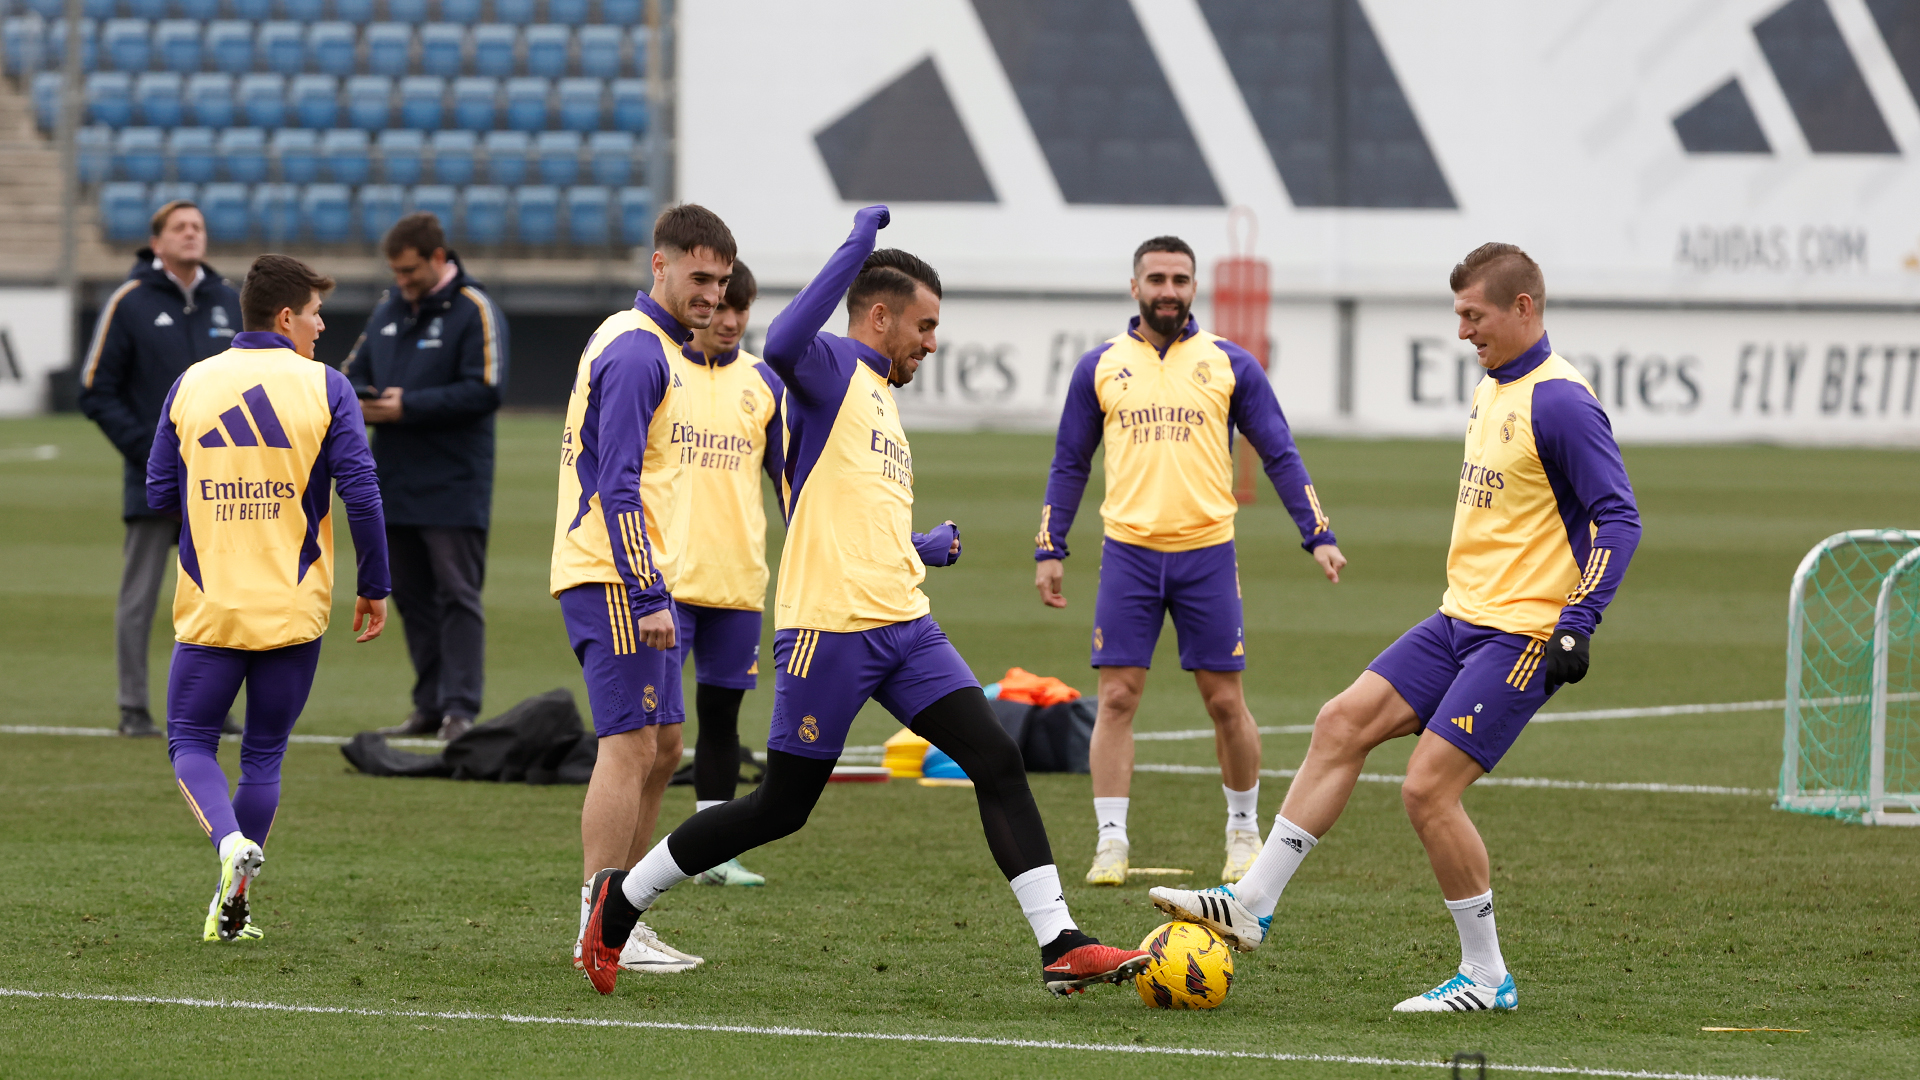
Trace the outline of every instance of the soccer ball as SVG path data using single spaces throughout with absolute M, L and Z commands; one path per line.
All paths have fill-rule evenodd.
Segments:
M 1150 954 L 1149 964 L 1135 979 L 1136 989 L 1146 1006 L 1164 1009 L 1210 1009 L 1219 1006 L 1227 996 L 1233 977 L 1232 949 L 1213 930 L 1199 924 L 1176 921 L 1155 928 L 1139 946 Z

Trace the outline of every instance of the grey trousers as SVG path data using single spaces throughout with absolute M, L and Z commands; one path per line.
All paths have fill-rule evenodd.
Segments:
M 416 677 L 412 693 L 413 707 L 429 717 L 456 715 L 472 719 L 479 716 L 484 686 L 485 619 L 481 599 L 486 564 L 487 530 L 477 528 L 389 525 L 387 529 L 393 600 L 399 612 Z
M 127 519 L 122 579 L 115 614 L 116 652 L 119 684 L 118 703 L 121 708 L 149 708 L 149 680 L 148 661 L 151 633 L 160 589 L 171 561 L 171 552 L 178 539 L 180 524 L 170 518 L 140 518 Z

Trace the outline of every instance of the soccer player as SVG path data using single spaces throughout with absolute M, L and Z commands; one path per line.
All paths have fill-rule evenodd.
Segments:
M 1066 542 L 1088 478 L 1093 450 L 1105 440 L 1106 496 L 1101 508 L 1105 526 L 1092 635 L 1091 665 L 1098 670 L 1098 707 L 1089 755 L 1098 837 L 1088 884 L 1121 885 L 1127 879 L 1130 851 L 1127 821 L 1134 756 L 1132 723 L 1167 611 L 1178 633 L 1181 668 L 1191 671 L 1212 722 L 1227 808 L 1223 881 L 1238 881 L 1261 849 L 1258 814 L 1261 749 L 1257 727 L 1245 704 L 1241 673 L 1246 662 L 1234 532 L 1232 437 L 1237 430 L 1254 448 L 1313 559 L 1332 583 L 1346 564 L 1264 371 L 1244 348 L 1200 330 L 1190 311 L 1197 288 L 1193 250 L 1177 236 L 1159 236 L 1143 242 L 1134 252 L 1131 291 L 1141 311 L 1124 332 L 1082 356 L 1071 376 L 1036 543 L 1036 585 L 1043 604 L 1060 609 Z
M 1552 350 L 1543 325 L 1544 279 L 1535 262 L 1514 245 L 1490 243 L 1472 251 L 1450 276 L 1461 338 L 1472 342 L 1487 373 L 1475 390 L 1467 425 L 1447 569 L 1448 586 L 1439 611 L 1408 631 L 1319 712 L 1306 757 L 1284 801 L 1265 850 L 1239 884 L 1197 892 L 1160 888 L 1149 891 L 1157 908 L 1221 931 L 1239 950 L 1251 950 L 1265 939 L 1278 898 L 1297 868 L 1340 816 L 1371 749 L 1390 739 L 1417 734 L 1402 798 L 1459 932 L 1463 959 L 1457 973 L 1429 991 L 1396 1004 L 1395 1012 L 1464 1011 L 1517 1008 L 1517 989 L 1498 948 L 1487 849 L 1460 802 L 1463 790 L 1495 766 L 1533 715 L 1561 685 L 1580 681 L 1588 670 L 1590 637 L 1623 577 L 1641 533 L 1634 495 L 1606 415 L 1579 371 Z
M 706 328 L 694 330 L 692 347 L 676 359 L 685 383 L 683 429 L 676 441 L 684 474 L 681 512 L 688 526 L 673 589 L 678 634 L 667 677 L 679 675 L 690 652 L 696 663 L 695 711 L 700 722 L 693 771 L 697 812 L 734 798 L 740 763 L 739 712 L 745 692 L 757 687 L 759 643 L 768 575 L 761 470 L 779 487 L 783 457 L 780 403 L 783 385 L 765 362 L 740 348 L 758 287 L 749 269 L 736 259 L 723 299 Z M 700 884 L 760 886 L 765 878 L 730 859 L 697 876 Z
M 677 633 L 670 592 L 681 539 L 672 533 L 684 520 L 678 509 L 681 473 L 677 443 L 684 380 L 673 360 L 710 321 L 725 292 L 737 245 L 719 215 L 693 203 L 664 210 L 655 223 L 651 291 L 637 294 L 633 308 L 609 316 L 590 339 L 578 363 L 560 447 L 559 492 L 550 582 L 585 679 L 599 750 L 582 808 L 583 881 L 635 863 L 648 847 L 666 786 L 681 757 L 683 710 L 680 671 L 671 665 Z M 632 923 L 607 963 L 658 974 L 687 970 L 704 961 L 669 947 L 642 923 Z M 594 952 L 575 941 L 576 967 Z M 582 887 L 581 930 L 587 930 L 587 890 Z
M 873 205 L 857 212 L 853 232 L 816 277 L 769 326 L 765 358 L 785 384 L 787 437 L 782 485 L 788 526 L 776 595 L 776 685 L 765 778 L 754 793 L 695 814 L 627 871 L 602 871 L 591 882 L 587 975 L 601 993 L 611 993 L 617 973 L 611 958 L 630 925 L 667 889 L 741 853 L 799 830 L 826 786 L 856 713 L 869 697 L 954 759 L 973 781 L 989 847 L 1036 934 L 1046 989 L 1064 995 L 1098 982 L 1131 978 L 1148 960 L 1147 953 L 1104 946 L 1078 929 L 1068 910 L 1018 749 L 999 724 L 977 681 L 930 615 L 928 598 L 918 589 L 927 565 L 950 565 L 960 554 L 958 530 L 950 521 L 923 535 L 911 532 L 913 463 L 892 389 L 910 382 L 922 359 L 935 348 L 940 302 L 939 278 L 928 264 L 900 250 L 874 250 L 877 231 L 889 222 L 888 208 Z M 844 295 L 849 324 L 846 338 L 820 331 Z
M 177 639 L 168 680 L 169 750 L 178 786 L 218 853 L 221 877 L 203 925 L 204 941 L 261 938 L 250 918 L 249 895 L 278 806 L 280 765 L 290 733 L 309 696 L 330 614 L 333 567 L 332 493 L 336 487 L 345 505 L 357 558 L 356 641 L 369 642 L 384 630 L 389 581 L 380 491 L 354 389 L 339 371 L 313 361 L 315 340 L 325 327 L 318 309 L 334 283 L 291 257 L 265 254 L 254 262 L 238 296 L 243 328 L 227 351 L 191 366 L 176 379 L 166 398 L 147 465 L 147 498 L 152 509 L 179 517 L 179 569 L 173 616 Z M 224 720 L 243 682 L 248 689 L 239 781 L 231 796 L 217 756 Z

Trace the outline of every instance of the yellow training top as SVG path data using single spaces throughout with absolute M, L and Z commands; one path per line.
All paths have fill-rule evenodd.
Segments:
M 685 386 L 678 394 L 685 408 L 673 440 L 684 476 L 680 510 L 685 522 L 684 547 L 677 556 L 673 595 L 676 601 L 711 607 L 758 611 L 764 609 L 768 572 L 765 554 L 766 525 L 761 480 L 762 471 L 780 488 L 783 456 L 780 404 L 784 384 L 760 358 L 737 349 L 709 360 L 692 351 L 673 358 Z

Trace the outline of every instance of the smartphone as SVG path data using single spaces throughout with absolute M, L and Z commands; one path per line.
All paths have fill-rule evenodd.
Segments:
M 357 389 L 357 396 L 361 399 L 371 400 L 377 399 L 382 395 L 379 389 L 369 386 L 362 386 Z

